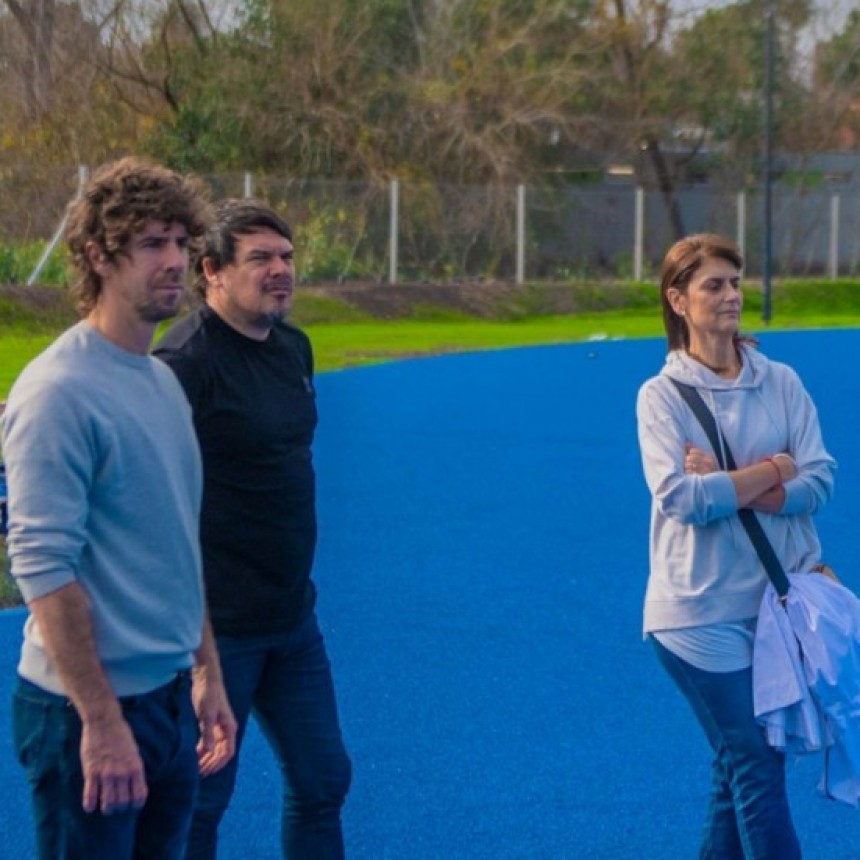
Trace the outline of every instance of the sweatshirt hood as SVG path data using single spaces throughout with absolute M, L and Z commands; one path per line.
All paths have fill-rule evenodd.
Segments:
M 743 359 L 740 375 L 735 379 L 725 379 L 690 357 L 682 350 L 669 351 L 661 374 L 697 388 L 716 391 L 729 389 L 736 390 L 740 388 L 753 389 L 761 387 L 768 370 L 768 361 L 750 345 L 742 343 L 738 345 Z

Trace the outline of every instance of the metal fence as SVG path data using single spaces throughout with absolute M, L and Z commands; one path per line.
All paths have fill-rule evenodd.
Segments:
M 295 231 L 300 274 L 312 281 L 371 279 L 382 282 L 474 280 L 480 278 L 514 281 L 571 279 L 600 276 L 639 280 L 652 277 L 673 237 L 662 196 L 625 181 L 609 180 L 591 185 L 519 186 L 462 186 L 391 182 L 369 183 L 300 179 L 240 172 L 205 177 L 215 197 L 256 195 L 268 201 L 290 221 Z M 860 188 L 801 190 L 777 184 L 774 189 L 774 272 L 778 275 L 852 275 L 860 272 Z M 58 240 L 64 209 L 88 171 L 84 168 L 32 171 L 0 174 L 0 194 L 5 201 L 15 200 L 0 213 L 0 243 Z M 717 191 L 703 185 L 678 189 L 678 200 L 686 232 L 711 231 L 734 237 L 745 251 L 748 275 L 760 274 L 763 242 L 763 206 L 758 192 Z

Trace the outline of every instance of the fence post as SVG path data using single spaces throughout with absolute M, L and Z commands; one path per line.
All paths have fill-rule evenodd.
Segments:
M 399 183 L 397 179 L 392 179 L 390 189 L 390 241 L 389 282 L 392 286 L 397 283 L 398 273 L 398 237 L 399 207 Z
M 830 279 L 838 279 L 839 261 L 838 257 L 839 249 L 839 231 L 840 209 L 840 194 L 834 193 L 831 197 L 830 230 L 829 265 Z
M 32 286 L 39 276 L 63 235 L 68 217 L 68 213 L 66 210 L 54 234 L 25 282 L 27 286 Z M 89 178 L 89 168 L 85 165 L 78 165 L 78 183 L 74 199 L 78 199 L 81 195 L 84 187 Z
M 736 243 L 740 251 L 742 257 L 745 257 L 746 216 L 746 195 L 744 190 L 737 193 L 736 202 Z
M 635 197 L 634 253 L 634 264 L 633 277 L 635 282 L 641 282 L 643 278 L 643 255 L 644 233 L 644 189 L 640 186 L 636 188 Z
M 249 171 L 245 171 L 244 176 L 244 197 L 249 198 L 253 197 L 255 192 L 254 183 L 254 175 Z
M 517 207 L 516 211 L 517 215 L 516 226 L 516 284 L 519 285 L 523 284 L 525 279 L 525 199 L 526 189 L 524 184 L 517 185 Z

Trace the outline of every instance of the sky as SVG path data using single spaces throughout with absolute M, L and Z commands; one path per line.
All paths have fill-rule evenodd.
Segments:
M 825 38 L 840 30 L 850 10 L 856 7 L 856 0 L 813 0 L 815 11 L 815 20 L 811 26 L 811 37 Z M 672 5 L 680 13 L 702 13 L 707 10 L 732 5 L 733 0 L 672 0 Z M 775 11 L 779 15 L 779 0 L 773 0 Z
M 850 11 L 857 7 L 857 0 L 813 0 L 814 14 L 810 25 L 801 33 L 800 50 L 807 73 L 811 68 L 812 53 L 816 43 L 827 40 L 841 30 Z M 684 26 L 683 16 L 701 14 L 708 10 L 732 5 L 739 0 L 669 0 L 679 16 L 678 26 Z M 776 15 L 779 15 L 780 0 L 772 0 Z

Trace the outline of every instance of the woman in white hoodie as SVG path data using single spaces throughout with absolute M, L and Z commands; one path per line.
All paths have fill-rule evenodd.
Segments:
M 823 445 L 815 407 L 794 370 L 769 360 L 755 350 L 755 340 L 739 335 L 742 255 L 734 243 L 717 235 L 699 234 L 679 241 L 670 248 L 663 262 L 661 299 L 670 353 L 660 374 L 643 384 L 637 400 L 638 431 L 645 475 L 652 497 L 649 577 L 644 608 L 644 630 L 665 669 L 688 700 L 714 751 L 711 799 L 699 858 L 713 860 L 794 860 L 801 856 L 786 797 L 784 756 L 768 745 L 753 713 L 752 648 L 759 605 L 768 579 L 757 553 L 736 515 L 741 508 L 754 509 L 785 570 L 807 571 L 820 562 L 820 543 L 811 517 L 831 496 L 835 463 Z M 681 397 L 671 379 L 694 386 L 707 403 L 736 462 L 736 471 L 721 471 L 702 426 Z

